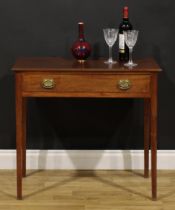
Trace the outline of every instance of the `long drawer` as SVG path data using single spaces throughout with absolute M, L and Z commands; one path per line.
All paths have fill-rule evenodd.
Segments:
M 23 91 L 28 92 L 102 92 L 106 92 L 111 93 L 109 92 L 138 93 L 148 93 L 150 90 L 150 79 L 151 81 L 150 75 L 135 75 L 125 74 L 109 75 L 87 74 L 63 74 L 51 73 L 53 74 L 45 73 L 39 73 L 35 74 L 29 73 L 23 75 L 22 79 L 22 83 Z

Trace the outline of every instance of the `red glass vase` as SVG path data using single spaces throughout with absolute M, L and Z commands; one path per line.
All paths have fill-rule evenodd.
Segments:
M 85 41 L 84 34 L 84 24 L 83 22 L 79 22 L 78 24 L 79 34 L 79 39 L 75 42 L 74 43 L 71 49 L 72 51 L 73 56 L 81 63 L 82 63 L 90 56 L 91 52 L 91 47 L 89 43 Z

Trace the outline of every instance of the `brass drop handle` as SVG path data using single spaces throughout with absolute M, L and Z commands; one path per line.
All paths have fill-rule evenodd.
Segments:
M 125 80 L 119 80 L 118 85 L 119 89 L 123 90 L 127 90 L 131 88 L 131 81 L 127 79 L 123 79 Z
M 54 79 L 43 79 L 42 83 L 42 87 L 46 89 L 51 89 L 55 87 L 55 83 Z

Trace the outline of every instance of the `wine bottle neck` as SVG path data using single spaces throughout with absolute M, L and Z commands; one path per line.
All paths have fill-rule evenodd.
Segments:
M 123 18 L 123 22 L 124 21 L 128 22 L 129 20 L 129 18 Z
M 129 16 L 128 7 L 124 7 L 123 10 L 123 19 L 128 19 Z

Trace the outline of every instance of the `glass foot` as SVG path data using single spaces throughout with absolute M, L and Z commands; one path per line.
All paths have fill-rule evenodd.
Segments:
M 108 60 L 103 63 L 108 64 L 116 64 L 118 62 L 113 60 L 112 60 Z
M 139 64 L 129 62 L 127 63 L 125 63 L 124 66 L 129 67 L 134 67 L 138 65 Z

